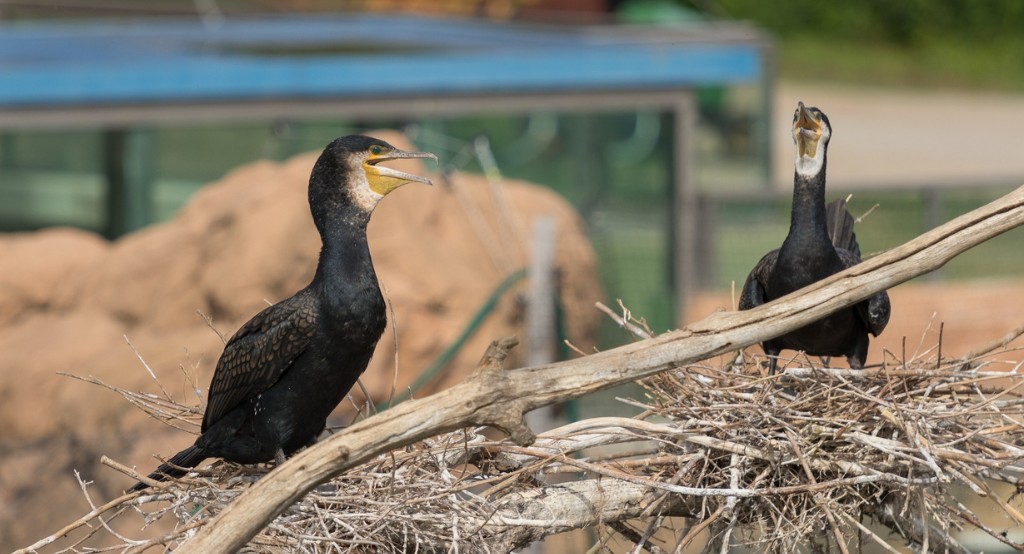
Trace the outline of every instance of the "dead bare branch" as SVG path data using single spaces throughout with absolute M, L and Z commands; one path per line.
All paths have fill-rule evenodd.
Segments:
M 382 453 L 439 433 L 476 425 L 490 425 L 506 431 L 514 442 L 525 445 L 535 438 L 522 419 L 524 412 L 671 369 L 783 334 L 907 280 L 939 268 L 954 257 L 980 243 L 1024 223 L 1024 185 L 1004 197 L 949 222 L 905 244 L 779 300 L 746 312 L 719 312 L 682 330 L 571 361 L 510 371 L 500 370 L 500 362 L 515 341 L 495 343 L 483 368 L 462 383 L 427 398 L 409 401 L 357 424 L 294 456 L 244 493 L 179 549 L 182 553 L 231 552 L 243 547 L 262 527 L 319 484 Z
M 353 425 L 275 469 L 218 462 L 159 485 L 157 493 L 119 497 L 28 549 L 52 545 L 74 530 L 66 551 L 96 551 L 82 542 L 105 534 L 117 543 L 99 550 L 139 551 L 157 545 L 183 551 L 232 550 L 235 543 L 257 552 L 304 551 L 315 552 L 506 551 L 566 529 L 603 525 L 602 538 L 617 534 L 650 551 L 659 549 L 652 525 L 678 515 L 695 520 L 675 536 L 677 550 L 706 529 L 716 552 L 740 540 L 765 551 L 788 551 L 809 540 L 833 540 L 842 544 L 859 534 L 879 543 L 886 541 L 859 523 L 866 516 L 906 538 L 912 547 L 963 551 L 956 530 L 972 527 L 1015 549 L 1023 546 L 946 494 L 949 485 L 960 484 L 1016 522 L 1024 517 L 992 480 L 1021 491 L 1024 472 L 1024 395 L 1024 361 L 1008 361 L 1006 343 L 969 358 L 943 361 L 925 341 L 911 358 L 890 355 L 881 367 L 856 371 L 818 367 L 807 359 L 772 378 L 764 378 L 755 355 L 727 365 L 704 360 L 803 322 L 943 262 L 964 246 L 959 234 L 993 233 L 993 217 L 1001 228 L 1024 222 L 1024 187 L 1008 207 L 990 207 L 989 215 L 899 248 L 890 263 L 839 277 L 780 301 L 798 316 L 772 305 L 749 312 L 718 315 L 684 329 L 580 360 L 507 372 L 500 368 L 514 339 L 494 344 L 469 380 L 441 394 L 403 404 Z M 643 376 L 644 398 L 622 400 L 641 411 L 635 418 L 603 417 L 573 423 L 534 437 L 521 421 L 524 411 Z M 114 391 L 160 420 L 188 430 L 198 413 L 167 398 L 126 391 L 93 379 L 85 379 Z M 105 522 L 139 513 L 148 524 L 167 515 L 178 527 L 160 537 L 139 539 L 116 535 Z M 501 426 L 518 443 L 490 438 L 474 425 Z M 642 534 L 624 523 L 632 518 L 649 523 Z M 134 477 L 134 471 L 109 460 L 107 465 Z M 571 476 L 569 484 L 546 480 Z M 914 267 L 923 256 L 932 266 Z M 790 393 L 777 386 L 783 378 Z

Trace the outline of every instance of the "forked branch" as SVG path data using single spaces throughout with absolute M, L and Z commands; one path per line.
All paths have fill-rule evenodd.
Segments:
M 254 485 L 180 548 L 180 552 L 232 552 L 238 550 L 266 524 L 320 483 L 378 455 L 442 432 L 470 426 L 491 425 L 507 431 L 516 442 L 527 443 L 534 437 L 521 418 L 529 410 L 567 400 L 756 343 L 783 334 L 914 277 L 935 270 L 959 254 L 976 245 L 1024 223 L 1024 186 L 999 199 L 960 217 L 905 244 L 786 297 L 750 311 L 717 313 L 684 329 L 575 360 L 505 372 L 499 363 L 514 340 L 494 344 L 479 371 L 458 385 L 424 399 L 409 401 L 361 422 L 297 454 Z

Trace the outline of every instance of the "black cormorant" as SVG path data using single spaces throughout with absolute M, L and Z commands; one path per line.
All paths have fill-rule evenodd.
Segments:
M 797 148 L 793 198 L 790 229 L 781 247 L 766 254 L 746 278 L 739 303 L 739 310 L 750 309 L 781 297 L 861 262 L 860 250 L 853 232 L 853 219 L 847 211 L 843 200 L 835 201 L 825 208 L 826 152 L 832 129 L 826 115 L 816 108 L 807 108 L 800 102 L 793 118 L 793 135 Z M 789 333 L 762 343 L 762 347 L 769 360 L 769 374 L 775 374 L 778 353 L 784 349 L 800 350 L 815 356 L 846 356 L 851 368 L 862 368 L 868 352 L 868 333 L 877 336 L 884 330 L 890 316 L 890 305 L 887 293 L 882 291 L 861 302 Z
M 432 184 L 427 178 L 385 167 L 380 163 L 405 158 L 437 158 L 431 153 L 402 151 L 378 139 L 356 135 L 335 139 L 326 147 L 314 165 L 309 182 L 308 197 L 313 219 L 323 241 L 317 269 L 311 283 L 288 299 L 267 308 L 245 323 L 227 343 L 213 375 L 199 438 L 159 467 L 149 478 L 160 480 L 185 474 L 177 467 L 192 468 L 211 456 L 239 463 L 282 462 L 285 456 L 313 442 L 325 426 L 327 417 L 346 395 L 366 367 L 386 324 L 385 306 L 368 249 L 366 230 L 373 209 L 386 194 L 411 181 Z M 140 481 L 130 491 L 147 487 Z

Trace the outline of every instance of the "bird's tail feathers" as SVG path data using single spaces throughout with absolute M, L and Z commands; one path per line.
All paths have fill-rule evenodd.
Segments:
M 162 464 L 148 476 L 151 480 L 161 481 L 186 475 L 187 471 L 179 468 L 193 468 L 208 457 L 201 450 L 198 446 L 193 445 L 178 453 Z M 149 486 L 142 482 L 138 482 L 126 492 L 133 492 L 145 489 Z
M 846 208 L 846 201 L 841 198 L 829 203 L 826 208 L 826 219 L 829 236 L 834 246 L 852 252 L 859 259 L 861 254 L 853 228 L 855 220 Z

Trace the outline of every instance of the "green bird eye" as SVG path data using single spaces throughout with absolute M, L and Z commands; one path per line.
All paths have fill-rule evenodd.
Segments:
M 378 155 L 382 153 L 383 149 L 380 145 L 374 145 L 370 147 L 370 153 L 374 155 Z

